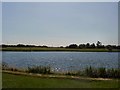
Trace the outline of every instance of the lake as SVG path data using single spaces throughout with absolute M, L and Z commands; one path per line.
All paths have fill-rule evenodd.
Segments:
M 2 61 L 8 63 L 10 66 L 18 68 L 27 68 L 29 66 L 39 65 L 44 66 L 49 66 L 53 69 L 51 70 L 58 71 L 66 71 L 81 70 L 85 68 L 90 66 L 98 68 L 98 67 L 113 68 L 117 68 L 118 66 L 118 52 L 17 52 L 3 51 L 2 54 Z

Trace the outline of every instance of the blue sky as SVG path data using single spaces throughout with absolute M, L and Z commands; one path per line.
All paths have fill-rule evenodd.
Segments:
M 3 30 L 2 34 L 3 36 L 3 40 L 2 42 L 6 44 L 16 44 L 20 43 L 27 44 L 46 45 L 51 46 L 61 46 L 61 45 L 65 46 L 70 44 L 73 43 L 79 44 L 84 43 L 95 43 L 99 40 L 100 41 L 104 44 L 118 44 L 118 3 L 116 2 L 109 2 L 105 3 L 105 2 L 101 3 L 89 2 L 75 2 L 77 3 L 71 2 L 62 2 L 58 3 L 52 2 L 48 3 L 48 2 L 45 3 L 41 2 L 37 3 L 29 2 L 14 3 L 16 2 L 5 2 L 3 3 L 2 4 L 2 26 Z

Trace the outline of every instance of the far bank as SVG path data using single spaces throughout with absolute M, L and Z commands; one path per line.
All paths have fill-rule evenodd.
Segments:
M 53 47 L 46 47 L 48 48 L 44 47 L 45 48 L 41 47 L 6 47 L 2 48 L 1 46 L 0 51 L 66 51 L 73 52 L 71 51 L 78 52 L 120 52 L 120 49 L 114 49 L 110 50 L 105 48 L 89 48 L 91 49 L 85 48 L 82 49 L 78 48 L 67 48 Z

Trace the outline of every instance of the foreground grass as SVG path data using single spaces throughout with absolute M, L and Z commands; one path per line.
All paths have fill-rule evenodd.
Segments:
M 96 49 L 98 48 L 92 49 L 83 49 L 75 48 L 77 49 L 67 48 L 58 48 L 54 47 L 52 48 L 48 48 L 34 47 L 7 47 L 5 48 L 0 48 L 0 50 L 5 51 L 72 51 L 85 52 L 109 52 L 109 50 L 107 49 Z M 112 52 L 119 52 L 120 50 L 114 49 L 113 48 Z
M 2 78 L 3 80 L 2 85 L 3 83 L 3 88 L 118 88 L 118 80 L 108 80 L 102 81 L 98 80 L 94 80 L 80 79 L 81 80 L 75 79 L 59 78 L 55 78 L 39 77 L 28 76 L 20 75 L 16 75 L 5 73 L 2 74 L 3 78 Z

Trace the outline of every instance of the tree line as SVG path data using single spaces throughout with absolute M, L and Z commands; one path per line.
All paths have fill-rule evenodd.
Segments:
M 91 43 L 82 44 L 76 45 L 78 44 L 71 44 L 67 46 L 63 47 L 65 46 L 61 46 L 57 48 L 77 48 L 82 49 L 89 48 L 87 49 L 92 48 L 100 48 L 112 50 L 113 49 L 120 49 L 120 46 L 118 45 L 119 46 L 115 45 L 103 45 L 102 42 L 98 41 L 97 41 L 96 45 L 95 43 L 89 44 Z M 44 45 L 42 46 L 38 45 L 40 46 L 32 45 L 26 45 L 22 44 L 12 45 L 7 45 L 4 44 L 0 45 L 0 46 L 4 48 L 7 47 L 38 47 L 45 48 L 49 48 L 51 47 Z
M 9 45 L 4 44 L 0 45 L 0 46 L 4 48 L 9 47 L 40 47 L 47 48 L 49 46 L 44 45 L 42 46 L 30 45 L 19 44 L 15 45 Z
M 102 42 L 98 41 L 97 41 L 96 45 L 95 43 L 89 44 L 91 43 L 82 44 L 76 45 L 78 44 L 71 44 L 65 48 L 81 48 L 79 49 L 88 48 L 101 48 L 114 49 L 120 49 L 120 46 L 118 45 L 119 46 L 115 45 L 103 45 Z

